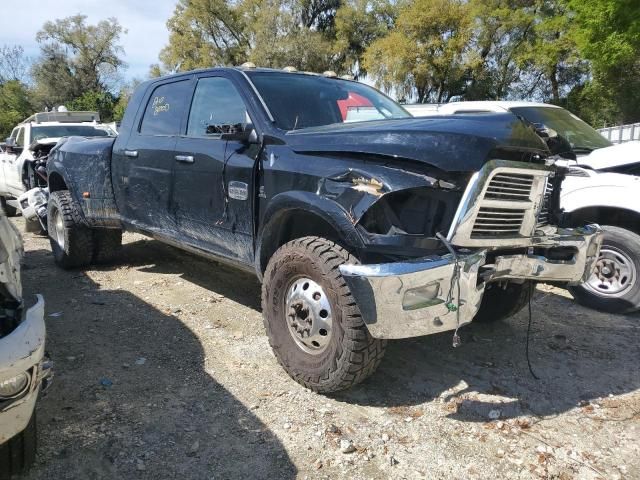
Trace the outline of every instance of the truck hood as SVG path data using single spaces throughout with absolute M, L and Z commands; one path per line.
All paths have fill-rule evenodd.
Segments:
M 549 153 L 545 144 L 529 126 L 510 113 L 459 115 L 388 120 L 337 124 L 288 132 L 283 139 L 297 153 L 334 155 L 344 153 L 369 154 L 416 161 L 450 172 L 466 172 L 477 171 L 489 160 L 503 155 L 518 156 L 518 160 L 525 161 L 537 154 L 545 158 Z
M 624 143 L 597 149 L 587 155 L 577 157 L 577 165 L 584 166 L 596 170 L 609 169 L 622 166 L 640 163 L 640 141 L 632 141 Z

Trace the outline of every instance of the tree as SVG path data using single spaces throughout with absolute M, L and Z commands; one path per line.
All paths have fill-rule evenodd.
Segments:
M 118 98 L 109 92 L 101 91 L 86 91 L 79 97 L 74 99 L 66 104 L 67 108 L 74 111 L 97 111 L 100 115 L 101 121 L 108 122 L 112 121 L 114 118 L 114 111 Z
M 397 20 L 393 28 L 388 35 L 373 42 L 364 55 L 364 65 L 378 86 L 388 91 L 395 90 L 400 97 L 416 97 L 419 102 L 429 101 L 446 102 L 453 96 L 462 93 L 468 80 L 468 72 L 475 68 L 479 60 L 476 54 L 470 47 L 474 24 L 470 4 L 462 0 L 415 0 L 400 7 Z
M 245 26 L 243 20 L 236 7 L 225 0 L 179 0 L 173 15 L 166 23 L 170 33 L 169 43 L 160 53 L 160 59 L 166 69 L 170 71 L 182 71 L 219 65 L 231 65 L 241 63 L 246 57 L 249 44 L 245 34 Z
M 0 84 L 14 80 L 24 84 L 27 83 L 31 60 L 27 57 L 25 55 L 23 47 L 15 45 L 13 46 L 5 45 L 0 48 Z
M 277 68 L 292 66 L 300 70 L 321 72 L 335 67 L 331 42 L 320 29 L 320 22 L 328 22 L 327 12 L 313 14 L 303 7 L 304 1 L 270 0 L 259 1 L 247 0 L 241 5 L 247 25 L 250 25 L 245 34 L 250 43 L 246 58 L 259 66 Z M 306 25 L 305 22 L 319 22 L 318 25 Z M 329 28 L 325 23 L 323 27 L 325 31 Z
M 120 80 L 119 73 L 127 66 L 120 56 L 125 53 L 118 43 L 122 34 L 126 32 L 115 18 L 101 21 L 94 25 L 87 24 L 85 15 L 76 15 L 67 18 L 46 22 L 36 38 L 41 46 L 41 57 L 34 65 L 32 71 L 35 83 L 36 93 L 42 103 L 47 106 L 66 102 L 82 96 L 86 92 L 107 92 L 117 87 Z
M 636 0 L 566 0 L 574 15 L 574 37 L 582 56 L 589 61 L 591 72 L 590 78 L 583 87 L 573 93 L 573 99 L 581 110 L 585 111 L 592 123 L 628 123 L 640 121 L 640 3 Z
M 302 70 L 322 71 L 337 65 L 333 45 L 335 18 L 341 0 L 180 0 L 172 16 L 166 24 L 170 32 L 169 43 L 160 53 L 160 59 L 166 71 L 181 71 L 204 67 L 238 65 L 246 61 L 251 61 L 261 66 L 279 68 L 290 65 Z
M 475 22 L 474 35 L 471 42 L 472 48 L 478 55 L 478 61 L 470 75 L 470 80 L 463 95 L 465 100 L 503 99 L 508 96 L 513 85 L 519 81 L 522 71 L 518 62 L 523 48 L 532 40 L 536 9 L 535 0 L 470 0 L 471 12 Z
M 0 139 L 4 139 L 8 136 L 15 125 L 26 118 L 33 113 L 34 108 L 29 96 L 29 91 L 19 80 L 10 80 L 0 84 Z
M 394 25 L 397 14 L 397 6 L 385 0 L 348 0 L 338 10 L 335 17 L 335 23 L 336 37 L 333 48 L 338 57 L 339 71 L 351 74 L 356 80 L 367 75 L 363 60 L 365 51 L 374 41 L 385 36 Z
M 571 14 L 563 0 L 536 0 L 535 5 L 535 15 L 531 40 L 522 45 L 521 52 L 518 56 L 521 70 L 529 73 L 529 85 L 524 84 L 523 93 L 526 98 L 536 94 L 544 99 L 548 99 L 557 105 L 573 86 L 582 83 L 587 67 L 586 63 L 580 58 L 573 34 L 574 23 Z

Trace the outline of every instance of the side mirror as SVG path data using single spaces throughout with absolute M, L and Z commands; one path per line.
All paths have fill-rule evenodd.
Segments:
M 10 153 L 18 153 L 22 152 L 23 148 L 17 145 L 15 138 L 9 137 L 4 144 L 5 150 Z
M 575 154 L 569 141 L 555 130 L 550 128 L 543 124 L 539 123 L 533 124 L 536 133 L 546 144 L 552 155 L 558 155 L 564 158 L 572 159 L 576 158 Z
M 224 124 L 220 125 L 209 125 L 206 130 L 207 134 L 216 135 L 220 135 L 221 139 L 229 141 L 235 141 L 243 143 L 257 143 L 258 139 L 257 134 L 252 124 Z

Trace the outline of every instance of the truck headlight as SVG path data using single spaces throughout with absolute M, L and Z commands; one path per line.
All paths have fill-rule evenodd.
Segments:
M 30 377 L 28 373 L 24 372 L 12 378 L 0 381 L 0 399 L 9 399 L 17 396 L 21 394 L 25 391 L 29 384 Z
M 48 201 L 47 194 L 46 196 L 45 192 L 41 189 L 34 190 L 30 195 L 28 201 L 31 206 L 38 206 L 47 203 Z

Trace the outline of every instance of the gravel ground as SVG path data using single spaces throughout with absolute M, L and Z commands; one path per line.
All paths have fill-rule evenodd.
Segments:
M 136 235 L 126 235 L 122 261 L 115 266 L 68 272 L 55 268 L 46 238 L 25 234 L 24 292 L 43 293 L 47 302 L 48 350 L 55 363 L 54 385 L 38 405 L 39 456 L 28 479 L 64 479 L 365 478 L 528 478 L 591 479 L 640 478 L 640 315 L 616 316 L 591 311 L 574 304 L 565 290 L 539 286 L 532 304 L 534 319 L 531 342 L 531 359 L 538 381 L 529 373 L 525 359 L 526 311 L 503 323 L 465 327 L 462 348 L 452 349 L 451 333 L 390 343 L 380 370 L 365 383 L 340 395 L 322 396 L 306 390 L 288 378 L 270 351 L 261 321 L 258 282 L 252 277 Z

